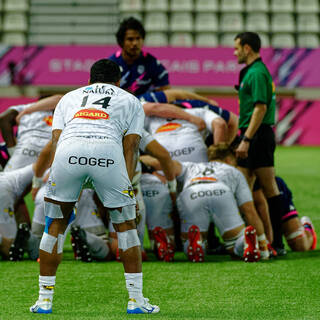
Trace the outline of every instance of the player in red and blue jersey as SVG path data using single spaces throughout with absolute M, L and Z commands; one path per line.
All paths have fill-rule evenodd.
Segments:
M 111 56 L 109 59 L 114 61 L 120 66 L 121 74 L 121 78 L 120 87 L 136 95 L 140 95 L 148 91 L 168 89 L 170 87 L 168 73 L 164 66 L 152 55 L 142 50 L 142 48 L 145 36 L 145 30 L 140 21 L 132 17 L 130 17 L 122 21 L 116 35 L 117 41 L 121 49 Z

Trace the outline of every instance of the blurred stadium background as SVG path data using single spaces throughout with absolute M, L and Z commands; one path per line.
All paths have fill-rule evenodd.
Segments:
M 233 87 L 237 82 L 240 67 L 233 56 L 233 40 L 236 33 L 246 30 L 260 32 L 263 48 L 262 55 L 276 83 L 278 96 L 279 118 L 277 126 L 277 141 L 286 145 L 297 144 L 320 145 L 320 130 L 316 120 L 320 115 L 320 78 L 318 74 L 320 56 L 319 41 L 319 0 L 105 0 L 0 0 L 0 111 L 13 104 L 31 101 L 38 95 L 63 92 L 86 83 L 89 69 L 94 60 L 108 56 L 118 49 L 114 34 L 122 18 L 132 16 L 139 18 L 144 24 L 147 32 L 145 43 L 145 48 L 158 57 L 168 69 L 172 86 L 182 87 L 210 96 L 215 96 L 222 106 L 236 112 L 237 108 L 236 92 Z

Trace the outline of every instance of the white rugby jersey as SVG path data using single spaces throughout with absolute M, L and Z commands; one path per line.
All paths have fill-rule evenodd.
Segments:
M 210 183 L 221 182 L 228 186 L 235 197 L 238 205 L 239 206 L 247 202 L 252 201 L 252 194 L 250 190 L 246 180 L 242 173 L 237 169 L 232 166 L 218 161 L 212 161 L 214 162 L 198 163 L 186 162 L 182 163 L 182 171 L 178 179 L 178 180 L 183 182 L 183 188 L 186 188 L 194 184 L 203 183 Z
M 200 108 L 196 108 L 190 109 L 183 110 L 186 112 L 203 119 L 206 124 L 206 129 L 200 133 L 197 126 L 185 120 L 177 119 L 168 119 L 157 117 L 146 117 L 145 128 L 154 136 L 157 141 L 167 149 L 174 160 L 182 161 L 203 162 L 208 160 L 207 155 L 207 148 L 204 142 L 205 137 L 206 137 L 210 131 L 212 134 L 212 120 L 220 117 L 212 111 Z
M 33 171 L 32 164 L 27 166 L 10 172 L 0 172 L 0 194 L 8 196 L 14 201 L 20 196 L 21 196 L 27 186 L 31 183 L 33 175 Z
M 139 148 L 140 151 L 145 152 L 147 146 L 151 141 L 155 140 L 153 136 L 148 132 L 144 129 L 143 129 L 141 138 Z M 142 172 L 142 168 L 140 160 L 138 160 L 137 163 L 135 171 L 135 175 L 132 181 L 133 186 L 134 185 L 137 185 L 140 181 L 141 176 Z
M 138 99 L 131 94 L 120 88 L 110 84 L 96 83 L 72 91 L 63 96 L 59 102 L 55 110 L 53 119 L 52 130 L 59 129 L 63 131 L 59 141 L 73 137 L 85 137 L 96 136 L 105 137 L 113 140 L 121 144 L 124 135 L 133 134 L 137 134 L 141 136 L 144 120 L 144 111 Z
M 48 140 L 51 139 L 52 114 L 52 111 L 38 111 L 29 114 L 25 114 L 21 119 L 18 128 L 17 134 L 18 142 L 23 141 L 30 139 L 36 140 L 37 139 L 44 139 Z M 30 104 L 26 104 L 14 106 L 11 106 L 10 109 L 16 110 L 18 113 L 28 108 L 34 104 Z

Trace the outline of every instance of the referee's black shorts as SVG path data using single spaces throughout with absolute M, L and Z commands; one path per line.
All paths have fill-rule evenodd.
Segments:
M 274 131 L 270 125 L 262 124 L 259 128 L 251 141 L 248 153 L 248 157 L 245 159 L 238 159 L 238 166 L 250 169 L 255 169 L 263 167 L 274 167 L 274 154 L 276 145 Z M 247 128 L 241 128 L 241 134 L 244 134 Z

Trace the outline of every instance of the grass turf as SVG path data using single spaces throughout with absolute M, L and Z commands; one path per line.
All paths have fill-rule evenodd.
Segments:
M 175 263 L 167 263 L 157 262 L 152 254 L 149 254 L 150 261 L 143 263 L 144 281 L 144 294 L 161 307 L 161 312 L 156 315 L 126 315 L 127 292 L 126 292 L 122 266 L 119 262 L 100 263 L 94 262 L 88 264 L 74 261 L 70 243 L 68 240 L 65 246 L 64 259 L 58 270 L 54 301 L 53 314 L 48 316 L 29 314 L 28 307 L 37 300 L 39 263 L 29 261 L 13 262 L 0 261 L 0 320 L 45 318 L 60 319 L 120 319 L 135 318 L 144 319 L 152 317 L 163 319 L 267 319 L 320 319 L 319 293 L 320 285 L 319 277 L 320 261 L 319 250 L 301 253 L 289 251 L 287 256 L 261 263 L 247 264 L 240 261 L 233 261 L 227 256 L 209 256 L 204 264 L 189 263 L 181 252 L 176 254 Z M 319 189 L 320 173 L 320 148 L 304 147 L 278 147 L 276 154 L 276 162 L 277 174 L 284 178 L 293 192 L 294 200 L 300 216 L 307 215 L 311 217 L 317 230 L 320 230 L 320 193 Z

